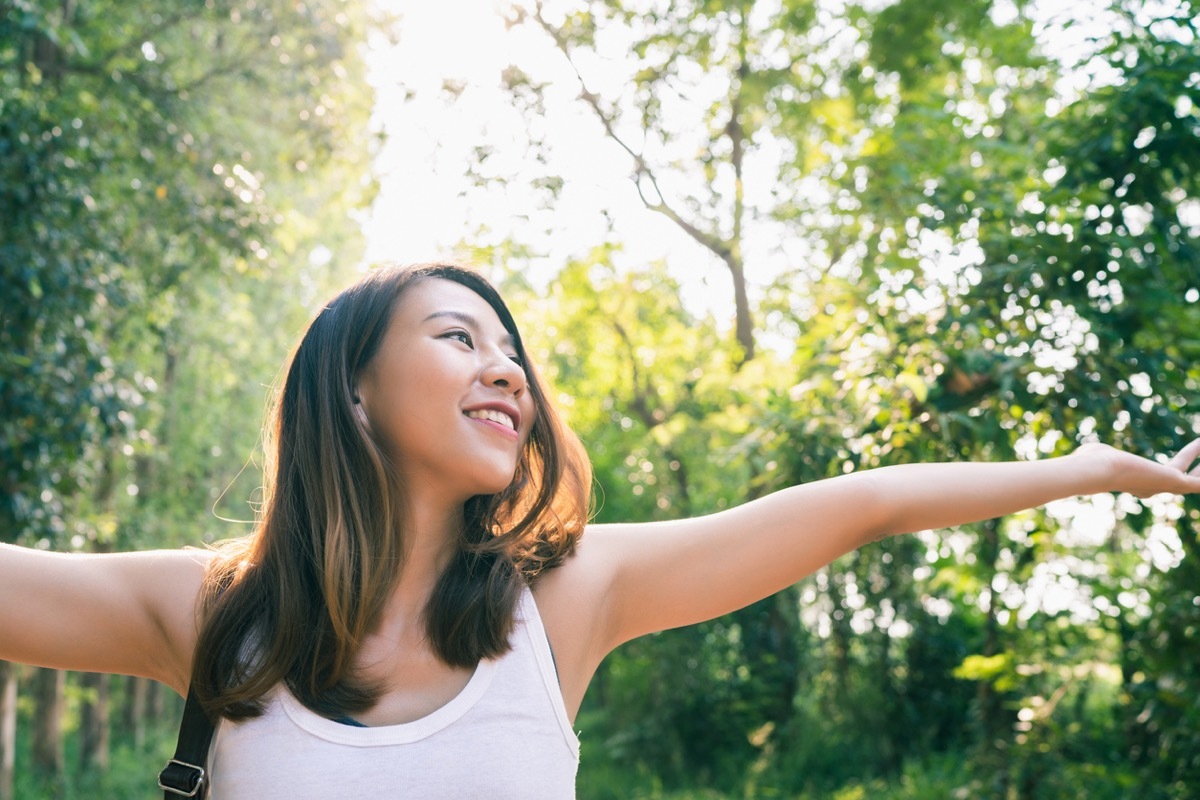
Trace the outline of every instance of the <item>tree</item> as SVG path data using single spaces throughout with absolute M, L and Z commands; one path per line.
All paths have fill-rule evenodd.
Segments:
M 933 118 L 961 112 L 936 95 L 897 111 L 894 129 L 878 146 L 864 148 L 858 189 L 849 189 L 878 235 L 867 240 L 867 252 L 908 298 L 935 295 L 945 305 L 931 334 L 944 343 L 929 372 L 938 376 L 930 398 L 942 412 L 971 413 L 976 428 L 989 419 L 1006 420 L 1008 445 L 1061 453 L 1072 444 L 1072 432 L 1099 432 L 1105 439 L 1146 454 L 1179 446 L 1189 437 L 1195 380 L 1188 340 L 1163 333 L 1188 329 L 1180 315 L 1200 276 L 1187 209 L 1195 202 L 1196 118 L 1194 111 L 1195 23 L 1188 3 L 1152 8 L 1129 2 L 1107 9 L 1113 35 L 1098 38 L 1089 67 L 1111 82 L 1092 86 L 1078 99 L 1057 97 L 1035 73 L 993 72 L 994 85 L 954 126 L 959 133 L 926 165 L 914 158 Z M 1098 603 L 1108 597 L 1110 629 L 1127 697 L 1151 694 L 1130 684 L 1128 676 L 1149 665 L 1139 654 L 1163 650 L 1135 640 L 1134 630 L 1169 623 L 1170 612 L 1191 614 L 1165 598 L 1179 595 L 1170 578 L 1152 616 L 1115 599 L 1147 577 L 1145 532 L 1152 518 L 1136 510 L 1091 557 L 1106 569 L 1089 581 Z M 1036 567 L 1066 558 L 1048 535 L 1001 545 L 989 536 L 989 553 L 1015 552 L 1028 580 Z M 1069 680 L 1036 688 L 1012 670 L 1014 658 L 1007 667 L 990 671 L 985 681 L 1030 686 L 1032 698 L 1058 697 Z M 1014 775 L 1022 773 L 1021 758 L 1038 760 L 1028 724 L 1018 722 L 1013 744 L 1031 743 L 1002 759 Z M 930 274 L 937 249 L 958 268 L 948 281 Z M 1131 764 L 1146 758 L 1145 730 L 1125 741 Z M 1047 771 L 1024 774 L 1020 792 L 1034 792 Z M 1190 754 L 1173 763 L 1172 779 L 1187 773 Z M 1128 731 L 1146 706 L 1124 711 Z M 1086 647 L 1071 655 L 1086 663 L 1094 651 Z M 920 168 L 895 172 L 893 158 Z M 1048 713 L 1031 715 L 1045 731 Z M 1185 576 L 1187 561 L 1166 574 Z M 1020 639 L 1010 639 L 1009 649 L 1022 650 Z M 1180 543 L 1195 541 L 1185 528 Z M 1121 557 L 1141 550 L 1142 558 Z
M 157 5 L 150 13 L 120 4 L 0 3 L 0 275 L 0 418 L 0 538 L 71 549 L 175 544 L 214 536 L 201 511 L 213 505 L 208 488 L 238 473 L 246 448 L 212 441 L 223 433 L 247 444 L 263 407 L 262 390 L 285 352 L 278 338 L 291 336 L 316 295 L 361 256 L 352 209 L 369 201 L 367 117 L 371 106 L 357 44 L 371 20 L 363 10 L 336 2 L 268 2 Z M 258 369 L 242 376 L 240 391 L 223 398 L 215 393 L 230 382 L 219 373 L 198 374 L 191 355 L 209 344 L 232 343 L 252 357 L 231 370 Z M 204 431 L 189 432 L 166 404 L 178 402 L 176 379 L 186 374 Z M 280 307 L 281 287 L 304 285 L 301 303 Z M 12 739 L 0 740 L 0 759 L 11 759 Z M 12 717 L 5 717 L 0 731 L 12 731 Z

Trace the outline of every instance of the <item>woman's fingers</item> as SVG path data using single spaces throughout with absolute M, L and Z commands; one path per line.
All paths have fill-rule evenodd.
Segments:
M 1191 442 L 1182 449 L 1169 461 L 1169 465 L 1187 474 L 1196 474 L 1200 473 L 1200 466 L 1189 471 L 1193 464 L 1200 456 L 1200 439 L 1196 439 Z

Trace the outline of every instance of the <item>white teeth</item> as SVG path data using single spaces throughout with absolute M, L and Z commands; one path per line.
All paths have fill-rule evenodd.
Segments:
M 485 419 L 499 423 L 511 429 L 515 430 L 515 425 L 513 419 L 507 413 L 493 409 L 480 409 L 478 410 L 471 410 L 464 412 L 466 416 L 476 419 Z

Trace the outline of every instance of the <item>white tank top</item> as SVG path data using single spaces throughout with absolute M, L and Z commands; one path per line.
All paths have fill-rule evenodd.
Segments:
M 309 711 L 282 686 L 271 695 L 262 716 L 236 724 L 223 719 L 218 728 L 210 760 L 212 780 L 211 800 L 321 800 L 371 798 L 562 800 L 574 797 L 580 744 L 567 718 L 547 639 L 531 591 L 525 589 L 518 605 L 510 652 L 496 659 L 480 662 L 465 688 L 446 705 L 423 718 L 404 724 L 362 728 L 335 722 Z

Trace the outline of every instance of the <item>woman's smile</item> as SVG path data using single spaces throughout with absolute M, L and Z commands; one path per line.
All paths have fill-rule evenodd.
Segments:
M 520 414 L 516 407 L 508 404 L 498 403 L 490 403 L 463 411 L 464 415 L 515 440 L 519 438 L 518 432 L 520 419 Z

